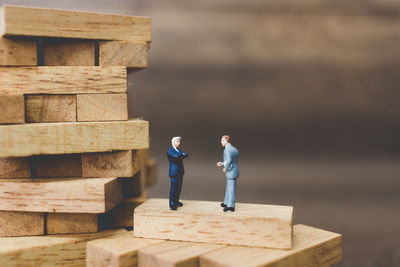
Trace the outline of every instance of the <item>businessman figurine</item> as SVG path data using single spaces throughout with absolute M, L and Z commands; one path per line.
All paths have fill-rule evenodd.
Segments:
M 170 149 L 168 150 L 167 155 L 169 162 L 169 173 L 171 184 L 170 194 L 169 201 L 169 206 L 171 210 L 177 210 L 177 207 L 183 206 L 183 203 L 179 201 L 182 185 L 184 172 L 183 159 L 189 156 L 188 154 L 180 150 L 179 148 L 181 141 L 181 137 L 173 137 L 171 141 L 172 145 Z
M 239 153 L 237 149 L 231 145 L 231 140 L 228 135 L 224 135 L 221 139 L 221 145 L 225 148 L 223 154 L 224 162 L 218 162 L 217 164 L 218 168 L 223 166 L 223 171 L 226 176 L 226 189 L 224 202 L 220 204 L 223 209 L 224 212 L 234 212 L 235 208 L 236 194 L 236 179 L 239 177 L 238 158 Z

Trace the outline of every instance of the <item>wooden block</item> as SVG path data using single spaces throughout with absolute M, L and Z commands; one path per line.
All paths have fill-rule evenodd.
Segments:
M 294 225 L 293 248 L 290 250 L 283 250 L 230 246 L 210 252 L 200 256 L 200 266 L 204 267 L 215 266 L 259 266 L 270 267 L 274 266 L 285 267 L 322 266 L 329 266 L 337 263 L 341 260 L 342 250 L 342 240 L 341 235 L 331 232 L 303 225 Z
M 0 105 L 1 109 L 0 116 L 0 124 L 17 123 L 24 123 L 25 121 L 24 95 L 0 95 Z M 0 50 L 1 52 L 1 47 Z
M 85 266 L 86 252 L 86 243 L 93 240 L 100 239 L 115 235 L 119 235 L 127 231 L 122 229 L 118 229 L 114 230 L 109 230 L 93 234 L 81 234 L 77 235 L 28 237 L 0 238 L 0 266 L 30 266 L 34 267 L 39 266 Z
M 137 197 L 144 193 L 146 190 L 146 168 L 141 168 L 141 169 L 137 174 L 130 178 L 120 178 L 121 184 L 122 182 L 123 194 L 123 198 L 130 198 Z
M 47 218 L 47 234 L 66 234 L 89 233 L 99 232 L 98 221 L 98 214 L 74 213 L 48 213 Z
M 77 117 L 78 121 L 111 121 L 128 120 L 128 101 L 127 94 L 82 94 L 77 96 Z
M 134 216 L 133 216 L 135 208 L 144 203 L 148 199 L 146 190 L 141 196 L 134 198 L 129 198 L 125 199 L 119 204 L 115 207 L 106 213 L 99 215 L 99 219 L 101 227 L 105 229 L 106 228 L 112 228 L 133 227 Z
M 0 210 L 9 211 L 49 212 L 74 213 L 104 213 L 120 203 L 122 199 L 121 184 L 116 178 L 104 178 L 82 179 L 72 178 L 66 179 L 49 179 L 4 179 L 0 180 Z
M 146 176 L 147 174 L 146 183 L 146 187 L 150 187 L 156 184 L 158 179 L 158 168 L 156 159 L 152 158 L 150 158 L 147 164 L 146 169 Z
M 0 158 L 0 178 L 30 178 L 31 176 L 31 158 L 29 157 L 11 157 L 9 158 Z
M 62 39 L 54 39 L 50 38 L 44 40 L 44 65 L 47 66 L 95 66 L 95 41 L 89 40 Z
M 69 178 L 76 177 L 82 177 L 82 154 L 64 154 L 60 155 L 43 155 L 33 156 L 34 168 L 33 167 L 34 172 L 33 177 L 48 178 L 58 178 L 65 177 Z M 103 178 L 100 176 L 96 178 Z M 112 176 L 106 176 L 109 177 L 114 177 Z
M 99 67 L 77 66 L 41 66 L 39 67 L 0 67 L 0 94 L 72 94 L 95 93 L 125 93 L 127 90 L 127 72 L 126 68 L 117 66 L 113 67 Z
M 203 254 L 226 246 L 222 245 L 211 244 L 201 243 L 195 243 L 183 242 L 171 241 L 161 242 L 161 243 L 145 247 L 138 250 L 138 266 L 154 267 L 159 266 L 171 267 L 188 266 L 199 266 L 199 256 Z
M 143 68 L 147 67 L 148 63 L 148 54 L 149 44 L 145 42 L 119 41 L 100 41 L 99 46 L 99 66 L 125 66 L 129 68 Z
M 76 112 L 77 106 L 76 95 L 25 95 L 25 105 L 26 121 L 30 123 L 49 122 L 75 122 L 77 118 Z
M 12 157 L 27 156 L 41 154 L 67 154 L 78 153 L 99 152 L 117 150 L 126 150 L 147 149 L 149 145 L 148 121 L 136 120 L 128 120 L 130 121 L 102 122 L 87 122 L 65 123 L 44 123 L 17 125 L 0 125 L 0 157 Z
M 0 35 L 5 36 L 33 36 L 88 39 L 111 40 L 151 41 L 151 18 L 145 17 L 104 14 L 61 10 L 13 6 L 7 5 L 2 7 Z
M 121 266 L 119 267 L 128 266 L 137 266 L 138 263 L 137 258 L 137 254 L 138 250 L 144 247 L 166 241 L 148 239 L 134 238 L 132 232 L 128 232 L 111 238 L 95 240 L 87 243 L 87 251 L 86 266 L 89 267 L 105 266 L 114 267 Z
M 169 210 L 168 199 L 151 199 L 135 209 L 134 215 L 135 219 L 134 226 L 136 237 L 167 239 L 181 241 L 199 242 L 220 244 L 239 245 L 288 249 L 292 247 L 292 235 L 293 207 L 289 206 L 284 206 L 236 203 L 235 212 L 231 213 L 224 213 L 221 208 L 219 202 L 199 201 L 181 201 L 185 204 L 176 211 Z
M 0 211 L 0 237 L 11 237 L 22 236 L 45 235 L 45 228 L 44 213 L 19 212 L 9 211 Z
M 35 39 L 19 38 L 0 38 L 0 66 L 37 66 L 37 43 Z

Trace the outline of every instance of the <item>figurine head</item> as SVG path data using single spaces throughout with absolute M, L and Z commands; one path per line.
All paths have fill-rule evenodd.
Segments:
M 224 147 L 231 142 L 230 136 L 226 135 L 223 135 L 221 139 L 221 145 Z
M 178 137 L 173 137 L 171 140 L 172 146 L 176 147 L 174 148 L 179 148 L 181 140 L 181 137 L 177 136 Z

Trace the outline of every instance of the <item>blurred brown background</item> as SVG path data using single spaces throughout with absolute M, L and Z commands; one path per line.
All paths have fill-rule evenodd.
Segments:
M 151 16 L 153 25 L 153 40 L 150 52 L 150 64 L 147 69 L 130 74 L 130 102 L 133 116 L 150 120 L 152 151 L 160 163 L 160 182 L 149 191 L 151 196 L 168 197 L 169 183 L 165 153 L 169 146 L 171 136 L 183 135 L 183 149 L 191 155 L 185 162 L 186 172 L 182 198 L 221 201 L 224 194 L 224 175 L 214 165 L 223 156 L 219 141 L 222 134 L 230 134 L 234 144 L 240 151 L 240 176 L 238 183 L 238 201 L 293 205 L 295 209 L 295 223 L 304 223 L 343 234 L 343 261 L 337 266 L 400 266 L 400 163 L 399 119 L 400 111 L 400 2 L 392 0 L 302 0 L 278 0 L 164 1 L 160 0 L 68 1 L 0 1 L 5 3 Z

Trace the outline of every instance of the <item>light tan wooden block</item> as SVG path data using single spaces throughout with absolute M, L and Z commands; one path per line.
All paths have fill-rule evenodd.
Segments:
M 14 6 L 7 5 L 2 7 L 0 35 L 11 36 L 35 36 L 50 37 L 73 38 L 111 40 L 151 41 L 151 19 L 147 17 L 130 16 L 71 11 L 28 7 Z
M 168 199 L 151 199 L 135 209 L 134 215 L 135 219 L 134 223 L 135 237 L 166 239 L 181 241 L 200 242 L 220 244 L 239 245 L 259 247 L 266 247 L 288 249 L 292 247 L 292 235 L 293 207 L 289 206 L 284 206 L 253 204 L 236 203 L 235 212 L 231 213 L 224 213 L 219 202 L 199 201 L 181 201 L 185 204 L 176 211 L 169 210 Z
M 47 66 L 95 66 L 95 42 L 90 40 L 60 39 L 44 39 L 44 65 Z
M 37 43 L 35 39 L 19 38 L 0 38 L 0 66 L 37 66 Z
M 0 124 L 17 123 L 24 123 L 25 121 L 24 95 L 0 95 L 0 106 L 1 110 L 0 115 Z M 1 47 L 0 50 L 1 52 Z
M 99 215 L 100 225 L 104 228 L 116 228 L 129 227 L 133 227 L 134 215 L 134 209 L 148 200 L 148 199 L 146 190 L 141 196 L 133 198 L 129 198 L 125 199 L 119 204 L 115 207 L 106 213 Z
M 230 246 L 204 254 L 200 258 L 200 266 L 204 267 L 219 266 L 246 266 L 250 267 L 254 266 L 275 267 L 292 267 L 315 266 L 329 266 L 337 263 L 341 260 L 342 254 L 342 239 L 340 234 L 335 233 L 303 225 L 294 225 L 293 248 L 289 250 L 268 249 L 244 247 L 234 246 Z
M 91 233 L 98 232 L 99 230 L 98 218 L 98 214 L 74 213 L 47 213 L 47 234 L 68 234 L 87 233 Z
M 120 203 L 122 199 L 121 184 L 116 178 L 104 178 L 82 179 L 75 178 L 53 179 L 50 178 L 46 179 L 0 179 L 0 210 L 9 211 L 49 212 L 74 213 L 104 213 Z
M 11 237 L 22 236 L 45 235 L 45 228 L 44 213 L 19 212 L 9 211 L 0 211 L 0 237 Z
M 158 168 L 156 159 L 152 158 L 151 157 L 147 163 L 146 170 L 147 179 L 146 177 L 146 187 L 150 187 L 156 184 L 158 179 Z
M 126 230 L 120 229 L 109 230 L 93 234 L 87 234 L 67 235 L 63 236 L 59 235 L 55 236 L 25 237 L 0 238 L 0 266 L 30 266 L 34 267 L 39 266 L 85 266 L 86 252 L 86 243 L 93 240 L 101 239 L 126 232 Z
M 113 121 L 128 120 L 128 101 L 127 94 L 82 94 L 77 96 L 77 121 Z
M 119 41 L 100 41 L 99 46 L 99 66 L 125 66 L 129 68 L 143 68 L 147 67 L 148 63 L 148 54 L 149 44 L 145 42 Z
M 0 178 L 30 178 L 31 176 L 31 158 L 29 157 L 12 157 L 10 158 L 0 158 Z
M 77 117 L 76 112 L 77 106 L 76 99 L 76 95 L 25 95 L 25 103 L 26 121 L 31 123 L 48 122 L 75 122 Z
M 180 242 L 176 241 L 167 241 L 161 243 L 145 247 L 138 250 L 138 266 L 155 267 L 159 266 L 168 267 L 191 266 L 195 267 L 199 265 L 199 256 L 203 254 L 226 246 L 222 245 L 211 244 L 201 243 Z
M 82 177 L 82 154 L 64 154 L 60 155 L 43 155 L 33 156 L 34 168 L 33 167 L 34 172 L 33 177 L 46 178 L 59 178 L 66 177 L 70 178 L 75 177 Z M 104 176 L 99 176 L 96 178 L 101 178 Z M 108 177 L 114 177 L 112 176 L 105 176 Z
M 126 150 L 147 149 L 149 145 L 149 126 L 147 121 L 137 120 L 131 120 L 127 121 L 105 122 L 87 122 L 65 123 L 44 123 L 17 125 L 0 125 L 0 157 L 27 156 L 41 154 L 65 154 L 80 153 L 99 152 L 117 150 Z
M 151 245 L 166 241 L 159 240 L 149 239 L 134 238 L 132 232 L 128 232 L 111 238 L 101 239 L 93 241 L 87 243 L 87 251 L 86 266 L 89 267 L 107 266 L 110 267 L 137 266 L 138 263 L 137 258 L 137 251 L 142 248 Z
M 95 93 L 125 93 L 127 90 L 127 72 L 126 67 L 121 67 L 117 66 L 111 67 L 66 66 L 40 66 L 38 67 L 0 67 L 0 94 L 72 94 Z

